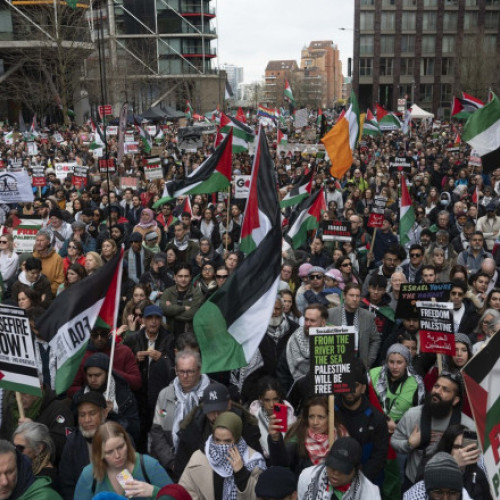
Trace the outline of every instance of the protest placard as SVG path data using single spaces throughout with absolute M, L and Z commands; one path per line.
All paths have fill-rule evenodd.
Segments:
M 156 125 L 149 125 L 145 127 L 147 134 L 153 137 L 156 135 L 157 131 Z
M 17 253 L 33 252 L 36 236 L 38 232 L 42 227 L 42 222 L 40 218 L 31 218 L 25 217 L 20 219 L 21 223 L 13 229 L 14 244 L 14 248 Z
M 126 133 L 124 136 L 124 142 L 126 143 L 130 143 L 134 142 L 134 134 L 132 133 Z
M 31 179 L 33 188 L 34 187 L 42 187 L 46 185 L 46 178 L 44 172 L 44 167 L 42 166 L 32 166 L 32 179 Z
M 355 385 L 351 371 L 351 364 L 355 354 L 355 328 L 351 326 L 328 326 L 330 327 L 309 328 L 311 375 L 313 375 L 314 395 L 328 395 L 339 393 L 352 392 Z
M 449 302 L 417 301 L 417 306 L 419 314 L 420 328 L 419 334 L 420 338 L 420 352 L 430 352 L 438 354 L 455 355 L 455 339 L 453 331 L 453 304 Z
M 321 225 L 322 229 L 323 237 L 323 241 L 351 241 L 352 238 L 350 222 L 332 221 L 322 221 Z
M 139 146 L 137 142 L 125 142 L 124 145 L 124 150 L 125 154 L 129 154 L 132 153 L 134 154 L 139 152 Z
M 368 223 L 368 227 L 375 228 L 381 228 L 383 224 L 385 209 L 387 202 L 387 198 L 382 196 L 376 196 L 374 199 L 374 203 L 371 209 L 371 214 L 370 212 Z
M 144 167 L 144 171 L 146 179 L 150 180 L 159 179 L 163 179 L 163 171 L 160 158 L 153 158 L 146 160 Z
M 427 284 L 423 283 L 417 284 L 409 283 L 401 284 L 401 287 L 395 315 L 396 318 L 407 318 L 411 316 L 415 317 L 418 313 L 416 307 L 416 301 L 427 301 L 434 300 L 437 302 L 447 302 L 449 299 L 451 288 L 451 283 L 433 283 Z
M 114 173 L 116 170 L 116 166 L 115 159 L 113 158 L 105 159 L 107 158 L 102 158 L 100 159 L 99 160 L 99 172 L 102 174 L 109 172 L 110 173 Z
M 308 125 L 308 112 L 307 108 L 304 108 L 296 110 L 294 117 L 294 128 L 297 129 L 305 127 Z
M 82 166 L 76 165 L 78 166 L 75 166 L 74 174 L 72 180 L 73 185 L 77 186 L 79 190 L 82 186 L 86 186 L 87 184 L 88 166 Z
M 118 126 L 114 126 L 108 125 L 106 128 L 106 135 L 117 135 L 118 133 Z
M 247 199 L 249 195 L 250 189 L 250 183 L 251 175 L 235 175 L 233 180 L 234 184 L 234 197 L 238 199 Z
M 202 137 L 202 131 L 197 127 L 183 127 L 178 129 L 178 137 L 177 135 L 178 147 L 179 149 L 184 150 L 188 152 L 195 152 L 203 146 Z
M 407 159 L 403 157 L 403 158 L 399 157 L 395 157 L 394 160 L 389 163 L 389 170 L 395 170 L 399 172 L 404 172 L 409 174 L 411 171 L 411 165 Z
M 16 307 L 0 304 L 0 387 L 9 390 L 17 391 L 42 397 L 39 375 L 35 358 L 33 341 L 28 318 L 24 310 Z
M 39 153 L 37 145 L 35 142 L 28 142 L 26 145 L 27 152 L 28 156 L 34 156 L 38 154 Z
M 137 178 L 135 177 L 120 177 L 120 187 L 123 189 L 127 188 L 131 188 L 135 189 L 137 186 Z
M 76 166 L 76 162 L 58 162 L 60 163 L 55 163 L 54 167 L 57 179 L 64 180 L 69 175 L 73 174 L 75 166 Z
M 14 173 L 2 171 L 0 174 L 0 203 L 14 203 L 25 202 L 29 203 L 33 202 L 34 198 L 32 187 L 31 180 L 26 170 L 23 169 Z

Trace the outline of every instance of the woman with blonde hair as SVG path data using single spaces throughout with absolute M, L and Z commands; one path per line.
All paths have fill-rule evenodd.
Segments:
M 155 499 L 160 489 L 164 486 L 173 482 L 157 460 L 147 455 L 142 455 L 136 452 L 126 431 L 119 423 L 108 421 L 100 426 L 92 440 L 91 463 L 83 469 L 75 489 L 74 498 L 80 500 L 91 500 L 98 492 L 111 492 L 131 498 Z
M 85 258 L 85 263 L 84 267 L 87 272 L 88 277 L 93 274 L 100 269 L 103 265 L 103 261 L 101 257 L 96 251 L 91 251 L 86 254 Z

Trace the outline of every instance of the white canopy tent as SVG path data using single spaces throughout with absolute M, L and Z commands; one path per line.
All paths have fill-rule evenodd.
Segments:
M 434 114 L 426 111 L 419 107 L 417 104 L 413 104 L 410 109 L 410 115 L 411 119 L 430 119 L 434 118 Z

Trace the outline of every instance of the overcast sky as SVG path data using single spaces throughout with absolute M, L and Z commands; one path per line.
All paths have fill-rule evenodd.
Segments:
M 347 58 L 352 56 L 353 39 L 354 1 L 349 0 L 216 0 L 218 37 L 217 46 L 219 64 L 226 63 L 244 67 L 244 83 L 250 83 L 263 77 L 268 60 L 295 59 L 300 66 L 300 53 L 302 48 L 314 40 L 331 40 L 338 45 L 343 66 L 343 74 L 347 77 Z M 339 30 L 343 27 L 350 29 L 345 31 Z

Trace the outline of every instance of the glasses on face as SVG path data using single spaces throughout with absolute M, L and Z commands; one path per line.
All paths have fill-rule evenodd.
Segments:
M 228 275 L 216 275 L 216 279 L 227 279 L 228 277 Z
M 454 296 L 462 297 L 464 294 L 463 292 L 457 291 L 451 291 L 451 295 Z
M 74 245 L 68 245 L 68 249 L 76 249 L 78 248 Z
M 417 258 L 422 256 L 422 254 L 418 253 L 414 253 L 410 254 L 410 257 L 413 258 Z
M 324 276 L 319 274 L 311 274 L 310 276 L 309 274 L 309 279 L 314 280 L 320 280 L 324 278 Z
M 7 244 L 8 242 L 4 240 L 0 240 L 0 244 Z
M 350 263 L 345 263 L 341 264 L 341 267 L 352 267 L 352 263 L 348 262 Z

